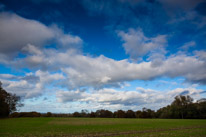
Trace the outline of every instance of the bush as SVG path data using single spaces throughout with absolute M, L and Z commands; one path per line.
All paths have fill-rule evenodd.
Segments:
M 41 114 L 37 112 L 15 112 L 11 114 L 10 117 L 12 118 L 25 117 L 41 117 Z

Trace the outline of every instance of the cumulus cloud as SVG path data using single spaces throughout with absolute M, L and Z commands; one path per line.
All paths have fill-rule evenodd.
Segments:
M 21 50 L 22 47 L 29 43 L 37 45 L 41 45 L 48 41 L 49 40 L 54 37 L 54 34 L 51 29 L 50 29 L 44 25 L 39 22 L 33 20 L 29 20 L 21 17 L 15 14 L 10 13 L 6 12 L 2 12 L 1 14 L 0 12 L 0 46 L 1 50 L 0 51 L 4 53 L 17 51 Z
M 180 49 L 187 50 L 190 48 L 194 47 L 195 45 L 196 47 L 196 42 L 195 41 L 191 41 L 186 43 L 181 47 L 180 48 Z
M 85 56 L 73 50 L 68 50 L 65 52 L 60 52 L 56 50 L 42 50 L 44 53 L 41 55 L 35 55 L 37 54 L 30 55 L 18 61 L 18 63 L 14 62 L 15 65 L 26 66 L 32 69 L 34 64 L 37 65 L 36 68 L 42 69 L 46 68 L 50 70 L 60 70 L 65 73 L 68 79 L 65 83 L 69 88 L 77 88 L 86 86 L 97 87 L 102 87 L 107 85 L 110 86 L 120 86 L 122 82 L 127 81 L 138 79 L 142 79 L 145 80 L 153 78 L 156 74 L 151 73 L 155 71 L 150 66 L 151 62 L 144 62 L 140 64 L 130 63 L 126 60 L 116 61 L 112 59 L 106 57 L 102 55 L 102 56 L 97 57 Z M 143 68 L 146 72 L 141 72 Z
M 48 71 L 53 72 L 57 71 L 61 71 L 65 76 L 65 81 L 62 81 L 62 85 L 67 87 L 69 89 L 74 89 L 84 87 L 102 88 L 106 86 L 107 87 L 120 87 L 125 82 L 135 80 L 151 80 L 156 78 L 165 76 L 171 78 L 183 76 L 187 81 L 197 83 L 206 84 L 206 56 L 206 52 L 202 51 L 198 51 L 194 52 L 194 55 L 189 56 L 185 54 L 181 54 L 173 55 L 167 57 L 159 62 L 156 60 L 152 60 L 147 62 L 143 61 L 140 63 L 131 62 L 127 59 L 118 61 L 113 59 L 108 58 L 102 55 L 98 57 L 94 57 L 87 55 L 83 55 L 79 52 L 75 50 L 70 49 L 65 51 L 60 51 L 53 49 L 45 49 L 41 50 L 29 44 L 25 49 L 30 53 L 24 58 L 20 58 L 13 61 L 7 61 L 7 64 L 11 64 L 15 66 L 22 67 L 26 67 L 30 69 Z M 31 53 L 29 50 L 33 49 Z
M 64 65 L 68 65 L 70 67 L 65 67 L 61 70 L 71 79 L 68 80 L 70 87 L 89 86 L 93 86 L 93 87 L 102 85 L 113 84 L 117 84 L 122 82 L 134 80 L 138 79 L 143 80 L 150 80 L 160 76 L 175 77 L 182 76 L 186 78 L 186 80 L 194 82 L 199 82 L 205 85 L 206 78 L 205 73 L 206 61 L 204 57 L 206 52 L 196 53 L 196 56 L 178 55 L 169 57 L 163 61 L 161 65 L 155 67 L 152 63 L 152 61 L 148 62 L 135 63 L 131 63 L 127 60 L 116 61 L 107 57 L 101 56 L 94 58 L 77 54 L 72 54 L 67 52 L 66 54 L 58 54 L 67 61 L 61 60 Z
M 82 40 L 78 36 L 74 36 L 70 34 L 66 34 L 60 29 L 56 26 L 55 25 L 49 26 L 44 25 L 40 22 L 34 20 L 26 19 L 17 15 L 13 13 L 5 12 L 1 12 L 0 15 L 0 53 L 10 53 L 19 52 L 22 48 L 28 44 L 31 44 L 40 47 L 42 47 L 52 41 L 55 42 L 60 45 L 67 48 L 71 47 L 75 47 L 75 48 L 82 44 Z
M 61 80 L 65 78 L 64 77 L 61 73 L 57 73 L 51 74 L 49 72 L 45 72 L 39 70 L 34 73 L 28 73 L 24 76 L 18 76 L 6 74 L 0 74 L 0 82 L 1 80 L 3 84 L 3 88 L 11 93 L 15 94 L 24 98 L 31 98 L 39 96 L 44 92 L 48 91 L 47 90 L 46 86 L 48 85 L 52 86 L 53 83 Z
M 152 51 L 154 52 L 154 50 L 158 50 L 162 52 L 164 51 L 164 48 L 166 45 L 167 44 L 166 35 L 159 35 L 155 37 L 149 38 L 145 36 L 141 29 L 136 29 L 138 30 L 133 29 L 129 29 L 129 31 L 128 32 L 120 31 L 118 32 L 118 36 L 120 36 L 123 41 L 124 41 L 123 46 L 126 52 L 126 53 L 130 55 L 132 59 L 136 59 L 143 56 L 148 53 Z
M 56 93 L 57 99 L 59 102 L 71 102 L 80 101 L 81 99 L 85 99 L 86 96 L 80 91 L 78 90 L 76 91 L 67 92 L 63 91 L 59 91 Z
M 0 75 L 0 78 L 3 83 L 6 90 L 26 98 L 36 97 L 49 90 L 45 86 L 51 86 L 53 82 L 58 81 L 60 85 L 65 86 L 69 89 L 74 89 L 82 87 L 97 87 L 113 86 L 121 85 L 125 81 L 129 81 L 137 79 L 145 80 L 149 80 L 157 77 L 166 76 L 170 77 L 183 76 L 191 81 L 205 83 L 205 59 L 206 55 L 205 52 L 198 52 L 193 56 L 180 55 L 171 57 L 164 61 L 162 65 L 153 67 L 151 62 L 144 62 L 137 64 L 128 62 L 127 60 L 117 61 L 102 56 L 94 58 L 92 57 L 82 55 L 72 51 L 63 52 L 42 50 L 42 53 L 35 49 L 30 56 L 37 55 L 44 56 L 43 61 L 39 65 L 45 65 L 46 61 L 50 62 L 47 66 L 48 72 L 55 68 L 61 70 L 64 75 L 57 73 L 55 74 L 39 70 L 32 74 L 28 74 L 25 76 L 20 78 L 12 75 L 4 74 Z M 141 107 L 147 106 L 153 109 L 158 108 L 170 103 L 175 95 L 198 95 L 203 90 L 189 89 L 177 89 L 167 92 L 167 94 L 150 89 L 138 88 L 133 91 L 125 91 L 110 89 L 105 89 L 95 90 L 92 92 L 84 92 L 79 90 L 67 91 L 60 91 L 56 93 L 57 100 L 62 103 L 69 102 L 80 102 L 89 103 L 86 107 L 90 106 L 90 102 L 97 105 L 92 107 L 95 109 L 105 108 L 109 109 L 113 108 L 114 110 L 132 107 L 137 110 L 136 106 Z M 24 61 L 21 63 L 30 63 Z M 30 60 L 31 64 L 34 60 Z
M 199 89 L 191 88 L 178 88 L 173 90 L 167 91 L 159 91 L 150 89 L 146 89 L 141 87 L 137 87 L 136 90 L 132 91 L 124 91 L 107 88 L 102 89 L 88 92 L 72 91 L 58 91 L 56 94 L 57 100 L 60 102 L 87 102 L 89 106 L 91 104 L 96 104 L 102 106 L 108 105 L 109 106 L 118 105 L 119 107 L 118 109 L 124 108 L 126 106 L 140 106 L 142 107 L 147 106 L 154 109 L 153 107 L 156 106 L 156 108 L 164 106 L 167 104 L 170 104 L 173 100 L 175 96 L 180 95 L 189 95 L 193 97 L 197 97 L 204 91 Z

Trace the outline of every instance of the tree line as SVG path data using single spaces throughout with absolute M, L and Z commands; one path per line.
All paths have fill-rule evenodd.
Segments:
M 165 107 L 161 108 L 156 111 L 150 109 L 144 108 L 141 110 L 136 111 L 130 110 L 125 111 L 123 110 L 118 110 L 114 112 L 107 110 L 102 109 L 95 112 L 93 112 L 89 113 L 87 110 L 83 110 L 80 112 L 75 112 L 70 115 L 70 116 L 75 117 L 91 117 L 110 118 L 157 118 L 184 119 L 205 119 L 206 117 L 206 99 L 201 99 L 195 102 L 193 102 L 193 99 L 189 96 L 184 96 L 180 95 L 175 97 L 173 102 L 169 105 Z
M 123 110 L 118 110 L 114 112 L 105 109 L 97 110 L 94 112 L 90 112 L 87 110 L 82 110 L 81 112 L 77 112 L 65 114 L 57 114 L 49 112 L 45 113 L 31 112 L 15 112 L 10 115 L 10 117 L 81 117 L 102 118 L 158 118 L 179 119 L 205 119 L 206 117 L 206 99 L 201 99 L 193 103 L 193 99 L 189 96 L 176 96 L 173 102 L 169 105 L 161 108 L 156 111 L 150 109 L 144 108 L 141 110 L 136 111 L 130 110 L 125 111 Z
M 7 93 L 2 87 L 1 81 L 0 84 L 0 117 L 89 117 L 96 118 L 94 117 L 105 118 L 161 118 L 182 119 L 205 119 L 206 117 L 206 99 L 201 99 L 195 102 L 193 100 L 190 96 L 184 96 L 180 95 L 175 97 L 173 102 L 169 105 L 161 108 L 156 111 L 150 109 L 144 108 L 141 110 L 134 111 L 132 110 L 123 111 L 125 110 L 118 110 L 114 112 L 105 109 L 97 110 L 94 112 L 90 112 L 87 110 L 82 110 L 81 112 L 77 112 L 65 114 L 61 114 L 59 113 L 57 114 L 49 112 L 45 113 L 31 112 L 15 112 L 17 107 L 20 107 L 24 105 L 20 102 L 20 97 L 16 96 L 15 94 Z

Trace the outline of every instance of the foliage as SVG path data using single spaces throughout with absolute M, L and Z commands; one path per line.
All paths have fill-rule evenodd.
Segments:
M 17 113 L 19 112 L 15 112 L 11 114 L 10 117 L 12 118 L 25 117 L 41 117 L 41 114 L 37 112 L 21 112 Z
M 0 84 L 0 117 L 6 117 L 13 112 L 17 110 L 17 107 L 20 107 L 24 105 L 20 103 L 20 97 L 15 95 L 16 94 L 13 94 L 6 92 L 7 91 L 3 89 L 2 86 L 1 81 Z
M 175 97 L 173 102 L 169 105 L 165 107 L 161 108 L 155 112 L 154 110 L 143 108 L 142 111 L 139 110 L 135 112 L 136 111 L 130 110 L 125 111 L 123 110 L 118 110 L 114 112 L 112 112 L 108 110 L 100 109 L 102 110 L 98 110 L 95 112 L 91 112 L 90 114 L 87 110 L 87 113 L 83 113 L 83 110 L 81 113 L 77 112 L 73 113 L 72 116 L 75 117 L 92 117 L 117 118 L 164 118 L 183 119 L 189 119 L 206 118 L 206 100 L 204 99 L 202 99 L 194 103 L 192 98 L 189 96 L 181 96 L 181 95 Z
M 100 110 L 96 110 L 96 112 L 91 112 L 90 114 L 88 110 L 83 110 L 80 112 L 75 112 L 71 114 L 67 114 L 55 113 L 48 112 L 44 114 L 42 114 L 35 112 L 22 112 L 18 113 L 16 112 L 11 114 L 10 117 L 60 117 L 81 117 L 102 118 L 159 118 L 186 119 L 202 119 L 206 118 L 206 101 L 202 99 L 201 100 L 194 103 L 192 102 L 193 100 L 191 97 L 187 96 L 177 96 L 173 102 L 169 105 L 165 107 L 161 108 L 155 112 L 155 111 L 150 109 L 144 108 L 141 110 L 136 111 L 130 110 L 125 111 L 123 110 L 119 110 L 114 112 L 107 110 L 102 109 Z
M 165 107 L 159 109 L 156 113 L 156 117 L 161 118 L 176 118 L 187 119 L 202 118 L 206 118 L 206 101 L 198 101 L 194 103 L 193 104 L 193 99 L 189 96 L 176 96 L 174 101 L 169 105 Z
M 51 112 L 47 112 L 46 115 L 46 117 L 51 117 L 52 115 L 52 113 Z

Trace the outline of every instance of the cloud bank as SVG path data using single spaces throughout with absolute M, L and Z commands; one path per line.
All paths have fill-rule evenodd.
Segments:
M 52 75 L 52 73 L 63 74 L 65 79 L 61 83 L 62 87 L 66 87 L 69 89 L 77 89 L 86 87 L 91 87 L 97 89 L 107 87 L 119 87 L 124 84 L 124 82 L 136 80 L 143 80 L 147 81 L 152 80 L 156 78 L 163 77 L 168 77 L 172 78 L 179 77 L 184 77 L 188 82 L 197 83 L 205 85 L 206 83 L 206 52 L 202 51 L 196 51 L 191 57 L 185 54 L 173 55 L 167 57 L 156 65 L 157 62 L 151 60 L 147 62 L 144 61 L 140 63 L 131 62 L 127 59 L 118 61 L 113 59 L 108 58 L 102 55 L 98 57 L 95 57 L 83 55 L 75 50 L 70 49 L 65 51 L 60 51 L 53 49 L 45 49 L 41 50 L 34 46 L 30 45 L 25 47 L 29 54 L 24 58 L 20 58 L 13 61 L 8 61 L 8 64 L 18 67 L 25 67 L 31 69 L 36 70 L 36 72 L 42 71 Z
M 65 102 L 63 103 L 70 102 L 80 102 L 90 104 L 94 104 L 102 106 L 110 106 L 115 107 L 114 110 L 116 109 L 120 109 L 130 107 L 138 108 L 136 107 L 142 108 L 146 106 L 150 107 L 148 108 L 156 109 L 161 106 L 164 106 L 171 103 L 176 95 L 189 95 L 194 97 L 199 95 L 205 92 L 205 91 L 199 89 L 191 88 L 177 88 L 173 90 L 167 91 L 158 91 L 150 89 L 145 89 L 141 87 L 137 87 L 136 90 L 132 91 L 124 91 L 107 88 L 106 88 L 99 90 L 89 92 L 75 91 L 58 91 L 56 94 L 57 100 L 60 102 Z

